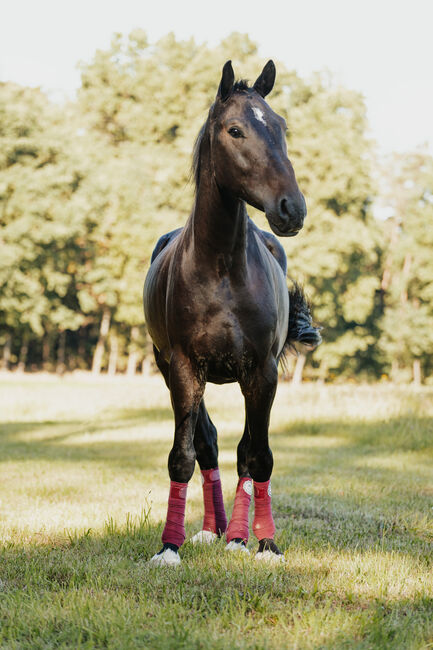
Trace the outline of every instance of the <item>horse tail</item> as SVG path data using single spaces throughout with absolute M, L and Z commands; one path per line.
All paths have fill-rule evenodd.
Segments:
M 322 339 L 320 332 L 321 327 L 314 325 L 311 313 L 311 306 L 302 288 L 298 283 L 294 282 L 293 287 L 288 289 L 290 306 L 289 307 L 289 318 L 287 339 L 284 347 L 284 351 L 290 349 L 296 351 L 295 343 L 299 343 L 304 345 L 310 350 L 314 349 L 321 343 Z

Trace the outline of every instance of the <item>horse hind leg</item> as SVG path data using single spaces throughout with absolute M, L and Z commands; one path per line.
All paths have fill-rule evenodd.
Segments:
M 194 436 L 194 445 L 201 472 L 203 492 L 204 511 L 203 529 L 191 538 L 191 543 L 211 543 L 224 534 L 227 527 L 227 520 L 224 506 L 218 460 L 217 431 L 208 414 L 203 400 L 200 405 Z

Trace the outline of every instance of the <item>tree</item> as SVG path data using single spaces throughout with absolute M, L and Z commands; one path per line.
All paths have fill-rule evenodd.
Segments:
M 384 163 L 384 181 L 383 201 L 393 214 L 383 225 L 386 243 L 384 268 L 382 278 L 384 312 L 381 323 L 380 349 L 384 357 L 383 361 L 394 379 L 411 377 L 416 384 L 421 382 L 423 372 L 430 375 L 432 368 L 433 338 L 433 261 L 432 257 L 433 235 L 430 228 L 426 227 L 433 218 L 433 158 L 421 151 L 412 154 L 394 155 Z
M 73 143 L 72 133 L 66 131 L 69 109 L 63 111 L 52 105 L 39 90 L 22 88 L 13 84 L 0 84 L 0 234 L 2 249 L 0 264 L 0 326 L 7 338 L 13 336 L 12 350 L 23 366 L 32 337 L 42 339 L 67 328 L 74 329 L 80 325 L 80 316 L 77 312 L 72 289 L 73 284 L 68 267 L 74 255 L 74 239 L 83 227 L 73 209 L 73 196 L 79 184 L 81 175 L 79 157 L 74 159 L 67 147 Z
M 109 49 L 97 51 L 91 63 L 82 66 L 82 82 L 77 101 L 61 107 L 51 104 L 42 92 L 4 83 L 0 88 L 0 235 L 2 251 L 0 262 L 0 342 L 3 366 L 24 365 L 26 354 L 32 364 L 44 365 L 132 371 L 149 355 L 150 347 L 143 321 L 141 302 L 142 285 L 152 250 L 160 235 L 185 223 L 194 198 L 189 168 L 193 143 L 213 101 L 223 62 L 232 58 L 235 69 L 252 82 L 263 63 L 256 46 L 247 36 L 235 33 L 213 49 L 193 41 L 177 41 L 172 34 L 151 45 L 143 31 L 136 30 L 127 37 L 115 35 Z M 374 192 L 364 104 L 358 93 L 336 86 L 329 77 L 320 74 L 306 81 L 277 61 L 277 82 L 269 102 L 289 122 L 288 150 L 309 209 L 304 228 L 295 239 L 282 240 L 289 258 L 289 276 L 303 281 L 312 301 L 316 320 L 323 325 L 323 344 L 306 363 L 304 372 L 317 377 L 379 375 L 398 356 L 400 366 L 408 367 L 418 360 L 425 375 L 432 371 L 429 358 L 429 242 L 423 245 L 422 222 L 430 216 L 429 171 L 413 172 L 410 217 L 404 211 L 404 225 L 393 228 L 400 252 L 387 243 L 388 232 L 371 215 Z M 415 331 L 425 347 L 416 349 L 409 334 L 405 335 L 405 352 L 397 351 L 396 322 L 403 327 L 401 295 L 407 295 L 407 332 Z M 262 227 L 269 228 L 264 216 L 251 208 L 250 214 Z

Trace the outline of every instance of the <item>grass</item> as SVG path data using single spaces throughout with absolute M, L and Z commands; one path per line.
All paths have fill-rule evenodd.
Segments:
M 146 561 L 159 547 L 168 491 L 167 455 L 172 443 L 172 417 L 168 394 L 159 378 L 138 379 L 23 377 L 0 375 L 0 648 L 361 648 L 433 648 L 433 390 L 386 386 L 280 386 L 273 413 L 271 443 L 274 454 L 273 499 L 278 542 L 288 560 L 284 567 L 255 566 L 253 558 L 226 556 L 223 540 L 212 547 L 194 548 L 187 542 L 181 550 L 182 566 L 174 570 L 149 567 Z M 236 482 L 235 448 L 243 428 L 242 401 L 237 387 L 209 387 L 205 398 L 219 431 L 220 461 L 226 505 L 231 510 Z M 188 491 L 187 536 L 199 531 L 202 514 L 200 481 L 196 471 Z

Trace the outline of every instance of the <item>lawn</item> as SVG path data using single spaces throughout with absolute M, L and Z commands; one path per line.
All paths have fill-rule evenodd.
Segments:
M 253 557 L 227 555 L 222 539 L 212 547 L 194 547 L 186 542 L 181 551 L 182 565 L 176 569 L 150 567 L 146 561 L 159 548 L 168 491 L 167 458 L 172 439 L 172 416 L 168 393 L 158 376 L 144 379 L 0 375 L 0 648 L 405 648 L 433 648 L 433 388 L 411 388 L 386 385 L 366 386 L 280 385 L 273 412 L 270 440 L 274 455 L 273 496 L 277 543 L 285 553 L 286 565 L 277 567 L 257 566 Z M 227 510 L 232 507 L 236 482 L 235 449 L 243 428 L 242 400 L 237 387 L 209 387 L 205 398 L 219 433 L 220 465 Z M 199 530 L 202 516 L 201 486 L 197 469 L 188 489 L 187 538 Z M 253 551 L 257 544 L 252 536 L 248 545 Z

